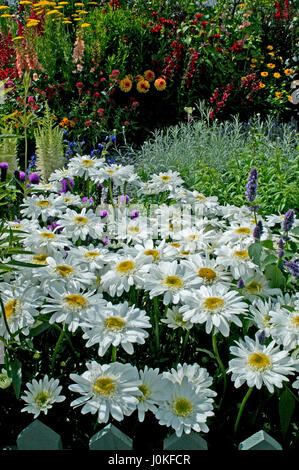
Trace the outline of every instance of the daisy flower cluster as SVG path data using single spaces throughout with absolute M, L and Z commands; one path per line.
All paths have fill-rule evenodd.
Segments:
M 15 344 L 22 348 L 22 338 L 30 338 L 42 348 L 46 342 L 51 360 L 40 366 L 47 374 L 37 378 L 36 367 L 21 399 L 27 404 L 22 410 L 34 414 L 34 418 L 66 399 L 60 392 L 70 390 L 70 407 L 80 407 L 83 414 L 92 413 L 100 424 L 112 419 L 119 421 L 134 414 L 141 423 L 152 412 L 160 425 L 175 431 L 178 436 L 192 431 L 207 433 L 216 413 L 214 402 L 221 378 L 227 388 L 227 375 L 236 389 L 246 383 L 249 388 L 265 386 L 270 393 L 287 382 L 298 389 L 299 295 L 297 284 L 298 261 L 296 257 L 299 224 L 294 211 L 260 218 L 257 207 L 220 205 L 216 197 L 206 197 L 203 193 L 186 189 L 180 175 L 173 171 L 155 174 L 145 183 L 130 165 L 108 164 L 104 158 L 78 155 L 70 160 L 67 167 L 52 174 L 47 185 L 42 182 L 27 188 L 21 207 L 19 220 L 5 222 L 5 230 L 12 231 L 19 244 L 12 260 L 18 264 L 18 271 L 9 270 L 3 274 L 0 283 L 1 301 L 0 334 L 9 350 Z M 247 188 L 247 200 L 253 204 L 257 190 L 257 173 L 252 171 Z M 56 360 L 64 354 L 75 359 L 67 361 L 68 379 Z M 61 331 L 56 344 L 49 344 L 48 331 Z M 230 357 L 225 367 L 221 358 L 221 351 Z M 1 237 L 4 244 L 8 242 L 5 232 Z

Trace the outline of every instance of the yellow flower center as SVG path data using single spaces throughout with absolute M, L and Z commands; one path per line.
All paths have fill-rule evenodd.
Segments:
M 106 173 L 110 174 L 114 174 L 116 172 L 113 170 L 106 170 Z
M 171 177 L 167 175 L 162 175 L 164 176 L 161 176 L 162 181 L 166 182 L 170 180 L 171 178 Z
M 190 255 L 190 251 L 180 251 L 179 255 L 180 254 L 182 256 L 186 256 Z
M 292 324 L 293 324 L 295 328 L 299 328 L 299 315 L 298 315 L 292 318 Z
M 200 238 L 200 235 L 198 234 L 189 234 L 187 237 L 188 240 L 193 241 L 194 241 Z
M 172 405 L 172 409 L 174 413 L 176 416 L 185 417 L 189 416 L 192 412 L 193 408 L 192 402 L 189 400 L 185 398 L 181 397 L 173 401 Z
M 113 317 L 110 317 L 105 320 L 105 324 L 109 329 L 114 330 L 121 330 L 122 328 L 125 324 L 125 320 L 119 317 Z
M 253 281 L 245 288 L 248 290 L 252 293 L 254 294 L 255 293 L 259 293 L 261 291 L 262 287 L 263 286 L 259 283 L 255 281 Z
M 168 287 L 175 288 L 179 289 L 180 288 L 183 286 L 183 282 L 181 278 L 177 276 L 173 275 L 174 276 L 167 276 L 164 281 L 164 285 L 165 283 Z
M 98 395 L 104 395 L 107 397 L 112 395 L 115 390 L 116 387 L 115 382 L 112 378 L 108 377 L 101 377 L 94 382 L 93 389 L 94 393 Z
M 93 165 L 95 162 L 93 160 L 89 159 L 86 159 L 82 160 L 82 165 L 87 166 Z
M 159 255 L 159 251 L 154 249 L 150 249 L 145 251 L 144 250 L 144 254 L 147 256 L 152 256 L 154 259 L 155 260 L 157 259 Z
M 77 218 L 76 216 L 74 220 L 76 220 L 74 221 L 81 225 L 85 224 L 89 221 L 88 220 L 87 218 L 82 216 L 78 216 Z
M 38 254 L 33 257 L 33 261 L 38 264 L 47 265 L 46 258 L 49 256 L 46 254 Z
M 210 281 L 210 280 L 214 280 L 216 278 L 216 274 L 214 270 L 210 268 L 200 268 L 198 272 L 198 276 L 200 276 L 200 277 Z
M 55 234 L 48 232 L 44 232 L 40 233 L 40 236 L 43 238 L 51 239 L 55 238 Z
M 16 310 L 19 304 L 19 303 L 18 299 L 11 299 L 11 300 L 7 302 L 4 308 L 6 318 L 8 319 L 17 312 L 16 311 Z
M 206 197 L 199 195 L 197 195 L 196 198 L 198 200 L 202 200 L 202 201 L 206 200 Z
M 45 392 L 40 392 L 35 398 L 35 400 L 36 404 L 40 407 L 45 406 L 48 402 L 50 398 L 50 394 L 49 393 L 44 391 Z
M 138 387 L 142 394 L 143 395 L 137 397 L 139 401 L 145 401 L 151 394 L 151 389 L 147 386 L 148 385 L 142 384 Z
M 74 272 L 74 269 L 69 266 L 65 265 L 58 265 L 60 266 L 55 266 L 57 267 L 53 270 L 56 272 L 60 272 L 58 273 L 64 277 L 65 277 Z
M 37 202 L 37 206 L 41 207 L 42 208 L 49 207 L 50 205 L 49 201 L 43 200 Z
M 130 272 L 134 269 L 136 264 L 132 261 L 130 260 L 126 260 L 128 261 L 123 261 L 118 264 L 117 268 L 117 272 L 121 274 L 126 274 Z
M 138 226 L 134 226 L 134 225 L 132 226 L 128 226 L 127 228 L 128 232 L 134 233 L 138 233 L 140 230 Z
M 180 243 L 173 242 L 169 244 L 171 245 L 169 246 L 172 246 L 176 248 L 179 248 L 180 247 Z
M 84 255 L 87 259 L 91 258 L 94 259 L 98 256 L 100 255 L 98 254 L 100 253 L 91 251 L 84 254 L 86 255 Z
M 86 307 L 87 305 L 88 304 L 86 299 L 82 296 L 78 294 L 70 294 L 65 297 L 65 300 L 69 307 L 70 307 L 73 309 L 80 309 Z
M 241 259 L 248 259 L 249 255 L 248 256 L 248 251 L 244 250 L 237 250 L 239 251 L 235 251 L 234 254 L 237 257 Z
M 224 306 L 224 302 L 221 298 L 215 297 L 210 297 L 204 300 L 204 307 L 209 310 L 215 310 L 220 308 Z
M 236 228 L 235 233 L 240 234 L 250 234 L 251 232 L 251 230 L 249 228 L 245 227 L 241 227 L 237 229 Z
M 267 369 L 271 365 L 271 361 L 268 356 L 263 353 L 257 352 L 252 354 L 251 354 L 248 360 L 248 362 L 251 368 L 261 371 Z

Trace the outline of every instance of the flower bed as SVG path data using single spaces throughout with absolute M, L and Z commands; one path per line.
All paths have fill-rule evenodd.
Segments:
M 0 428 L 3 445 L 13 445 L 20 431 L 34 419 L 39 418 L 61 435 L 67 448 L 87 448 L 90 437 L 111 422 L 134 440 L 137 448 L 142 449 L 140 438 L 143 427 L 155 437 L 152 448 L 159 449 L 164 439 L 174 431 L 178 437 L 193 431 L 207 438 L 210 448 L 233 448 L 250 434 L 263 429 L 289 449 L 296 444 L 295 406 L 297 401 L 299 328 L 298 263 L 296 256 L 298 244 L 298 222 L 292 208 L 283 215 L 260 216 L 255 201 L 258 189 L 258 173 L 254 167 L 249 174 L 246 190 L 247 206 L 220 205 L 215 197 L 188 190 L 179 174 L 170 170 L 143 181 L 133 167 L 114 164 L 93 155 L 76 155 L 64 168 L 53 171 L 47 180 L 31 176 L 29 181 L 15 173 L 22 195 L 18 220 L 4 221 L 0 240 L 2 260 L 0 338 L 5 347 L 4 364 L 1 377 L 1 411 L 5 428 Z M 7 166 L 1 164 L 1 181 L 6 178 Z

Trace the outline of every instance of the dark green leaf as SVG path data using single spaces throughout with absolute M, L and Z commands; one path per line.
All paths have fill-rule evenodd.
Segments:
M 8 376 L 12 379 L 12 382 L 15 393 L 17 399 L 19 398 L 22 381 L 22 363 L 18 360 L 16 360 L 12 362 L 8 361 L 8 365 L 7 372 Z
M 295 401 L 293 397 L 289 391 L 285 390 L 281 395 L 279 399 L 279 413 L 281 430 L 284 437 L 285 437 L 293 414 L 295 406 Z
M 254 263 L 259 265 L 260 263 L 260 258 L 262 250 L 262 244 L 259 242 L 257 242 L 250 245 L 248 251 L 250 257 Z

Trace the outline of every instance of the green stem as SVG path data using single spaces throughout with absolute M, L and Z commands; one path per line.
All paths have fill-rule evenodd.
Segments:
M 159 313 L 158 298 L 156 297 L 153 298 L 154 306 L 155 325 L 155 332 L 156 346 L 158 352 L 160 349 L 159 329 Z
M 242 416 L 245 405 L 253 390 L 253 387 L 250 387 L 245 395 L 243 399 L 237 416 L 234 427 L 234 434 L 236 434 L 241 417 Z
M 226 371 L 224 366 L 221 360 L 218 350 L 216 339 L 216 334 L 213 330 L 212 335 L 212 342 L 214 354 L 222 372 L 223 380 L 223 394 L 219 404 L 219 408 L 220 407 L 223 401 L 226 391 L 227 386 L 227 382 Z
M 117 357 L 117 348 L 116 346 L 112 346 L 111 361 L 111 362 L 115 362 Z
M 51 369 L 53 373 L 55 362 L 55 360 L 59 350 L 60 344 L 64 336 L 64 329 L 61 329 L 60 335 L 55 346 L 55 347 L 52 358 L 51 365 Z

